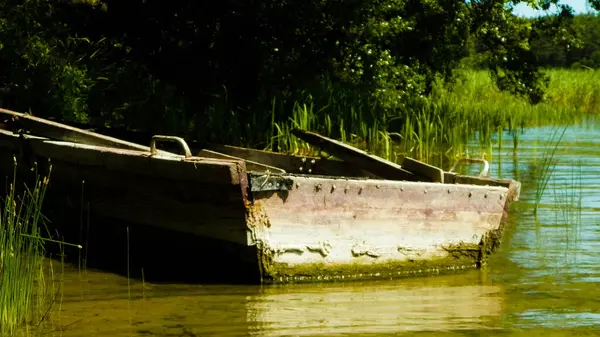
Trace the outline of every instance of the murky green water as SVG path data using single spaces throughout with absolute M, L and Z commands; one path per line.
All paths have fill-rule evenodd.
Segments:
M 501 149 L 495 144 L 491 175 L 517 178 L 524 183 L 521 199 L 513 208 L 502 249 L 493 256 L 487 269 L 457 275 L 362 283 L 274 286 L 265 287 L 162 285 L 144 284 L 111 274 L 89 271 L 67 270 L 64 275 L 64 295 L 58 299 L 47 331 L 49 335 L 76 336 L 271 336 L 420 335 L 450 336 L 501 335 L 531 336 L 535 335 L 560 336 L 572 333 L 580 335 L 600 335 L 600 155 L 600 127 L 588 123 L 567 129 L 556 153 L 557 163 L 540 204 L 537 217 L 532 214 L 536 185 L 532 180 L 532 161 L 541 162 L 552 128 L 533 129 L 521 134 L 519 150 L 513 155 L 513 140 L 508 134 L 504 134 Z

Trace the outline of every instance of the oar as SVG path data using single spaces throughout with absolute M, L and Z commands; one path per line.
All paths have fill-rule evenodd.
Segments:
M 45 119 L 0 108 L 0 116 L 10 117 L 12 120 L 9 124 L 15 122 L 28 131 L 35 135 L 61 141 L 65 141 L 90 145 L 110 147 L 122 149 L 135 150 L 148 152 L 151 149 L 149 147 L 129 142 L 119 139 L 88 131 Z
M 296 129 L 291 131 L 295 136 L 316 147 L 321 149 L 330 154 L 348 163 L 370 172 L 384 179 L 399 180 L 418 180 L 413 173 L 403 169 L 400 165 L 376 156 L 367 153 L 359 149 L 335 140 L 320 135 L 313 132 Z

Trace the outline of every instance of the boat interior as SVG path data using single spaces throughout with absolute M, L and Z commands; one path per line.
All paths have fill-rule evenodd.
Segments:
M 329 157 L 317 157 L 293 155 L 225 145 L 188 143 L 180 137 L 156 135 L 151 136 L 128 133 L 120 133 L 119 138 L 111 136 L 110 131 L 101 133 L 56 122 L 8 110 L 0 109 L 0 132 L 5 135 L 11 133 L 15 135 L 23 133 L 52 140 L 69 142 L 108 148 L 116 148 L 156 153 L 177 155 L 187 157 L 220 159 L 227 160 L 243 160 L 250 174 L 262 174 L 266 173 L 278 175 L 293 174 L 327 176 L 332 177 L 361 178 L 443 183 L 503 186 L 507 187 L 514 181 L 487 177 L 489 163 L 483 159 L 464 158 L 458 161 L 450 171 L 445 170 L 408 157 L 403 158 L 400 163 L 395 163 L 373 155 L 341 142 L 305 130 L 293 130 L 294 135 L 311 145 L 321 153 L 326 152 Z M 462 164 L 478 164 L 482 166 L 482 172 L 477 176 L 466 176 L 455 173 L 456 167 Z M 142 145 L 141 141 L 144 137 L 149 145 Z

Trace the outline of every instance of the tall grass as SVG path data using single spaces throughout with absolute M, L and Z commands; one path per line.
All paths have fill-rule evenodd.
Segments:
M 25 188 L 22 195 L 17 195 L 15 184 L 16 180 L 16 165 L 15 173 L 8 185 L 7 193 L 0 207 L 0 336 L 10 336 L 23 332 L 27 335 L 31 330 L 35 330 L 46 316 L 54 298 L 54 284 L 51 278 L 53 274 L 52 268 L 44 259 L 44 240 L 41 234 L 44 227 L 41 207 L 49 181 L 47 177 L 37 179 L 33 189 Z
M 535 192 L 535 201 L 533 210 L 533 214 L 537 214 L 538 208 L 542 198 L 547 188 L 550 179 L 555 168 L 558 163 L 558 159 L 554 158 L 559 145 L 568 127 L 563 127 L 561 132 L 561 128 L 554 128 L 552 133 L 549 139 L 547 139 L 545 145 L 543 146 L 544 150 L 541 156 L 541 163 L 533 162 L 530 169 L 534 174 L 537 185 Z
M 570 248 L 576 248 L 579 242 L 580 232 L 580 226 L 582 222 L 582 208 L 583 190 L 582 169 L 583 163 L 580 159 L 572 167 L 569 175 L 563 178 L 560 184 L 555 184 L 554 194 L 555 208 L 557 219 L 557 223 L 563 223 L 565 230 L 565 237 L 566 249 L 565 253 L 568 254 Z M 571 247 L 571 243 L 575 243 L 575 247 Z
M 572 124 L 583 120 L 586 116 L 600 112 L 600 70 L 548 70 L 551 80 L 546 99 L 543 103 L 533 106 L 521 99 L 496 89 L 486 72 L 467 70 L 462 72 L 456 84 L 450 87 L 438 83 L 429 101 L 416 100 L 408 104 L 405 109 L 393 111 L 383 111 L 369 99 L 332 88 L 325 101 L 321 95 L 318 99 L 310 95 L 295 103 L 286 121 L 273 117 L 286 113 L 273 108 L 272 122 L 275 126 L 265 141 L 267 149 L 299 154 L 311 153 L 312 148 L 295 138 L 289 131 L 294 127 L 316 131 L 328 136 L 350 143 L 391 160 L 407 155 L 439 165 L 450 166 L 457 157 L 466 155 L 466 144 L 473 139 L 479 142 L 482 153 L 489 151 L 494 134 L 505 129 L 517 135 L 523 128 L 546 125 Z

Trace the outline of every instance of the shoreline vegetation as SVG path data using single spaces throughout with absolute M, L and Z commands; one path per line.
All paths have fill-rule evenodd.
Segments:
M 463 152 L 461 145 L 472 134 L 479 134 L 482 145 L 489 143 L 490 135 L 501 129 L 517 130 L 521 127 L 548 122 L 557 123 L 581 112 L 597 112 L 597 79 L 593 78 L 600 67 L 600 47 L 597 35 L 600 15 L 573 15 L 572 9 L 553 0 L 529 3 L 533 8 L 550 10 L 545 17 L 523 18 L 512 13 L 513 2 L 376 1 L 272 1 L 256 7 L 242 1 L 211 2 L 65 1 L 30 0 L 22 4 L 0 3 L 0 41 L 0 106 L 91 128 L 105 127 L 181 136 L 187 139 L 291 152 L 308 150 L 289 135 L 289 128 L 302 127 L 357 145 L 391 160 L 404 153 L 438 165 Z M 600 10 L 600 4 L 591 1 L 591 5 Z
M 52 266 L 45 258 L 45 240 L 42 233 L 46 231 L 45 224 L 45 219 L 41 212 L 43 201 L 49 181 L 49 177 L 38 177 L 35 182 L 33 190 L 26 186 L 22 188 L 17 186 L 16 166 L 13 178 L 6 181 L 8 190 L 6 195 L 1 196 L 0 213 L 0 336 L 12 336 L 29 335 L 38 330 L 50 311 L 55 299 L 58 289 L 54 281 L 55 273 Z
M 437 84 L 429 101 L 390 115 L 368 113 L 369 106 L 339 99 L 335 91 L 330 94 L 335 105 L 323 106 L 315 104 L 309 95 L 306 101 L 295 103 L 292 115 L 287 123 L 275 124 L 274 135 L 266 140 L 266 149 L 297 154 L 311 152 L 309 147 L 291 135 L 290 130 L 295 127 L 314 130 L 328 136 L 349 142 L 389 160 L 396 160 L 407 155 L 448 169 L 457 157 L 466 155 L 466 144 L 473 140 L 479 142 L 482 153 L 489 150 L 493 139 L 503 131 L 509 131 L 516 134 L 529 127 L 578 123 L 590 116 L 600 113 L 600 70 L 574 69 L 547 69 L 547 73 L 550 77 L 550 83 L 545 100 L 536 105 L 497 89 L 485 71 L 475 70 L 462 70 L 456 84 L 451 87 Z M 241 144 L 249 147 L 253 144 Z
M 306 101 L 294 104 L 293 114 L 287 123 L 274 123 L 270 133 L 265 138 L 262 149 L 293 153 L 311 153 L 311 149 L 291 135 L 290 130 L 295 127 L 316 130 L 328 136 L 332 136 L 391 160 L 407 155 L 439 165 L 452 165 L 454 158 L 465 154 L 467 144 L 474 140 L 479 142 L 482 151 L 491 150 L 493 140 L 507 130 L 517 134 L 529 127 L 550 125 L 561 126 L 575 124 L 600 112 L 600 70 L 547 69 L 551 79 L 546 101 L 535 105 L 496 89 L 485 71 L 463 70 L 452 90 L 440 84 L 435 87 L 432 100 L 404 113 L 375 118 L 367 105 L 354 105 L 356 101 L 332 91 L 330 106 L 318 106 L 308 95 Z M 8 336 L 31 332 L 38 328 L 51 309 L 58 290 L 53 280 L 55 271 L 46 259 L 42 232 L 44 218 L 40 211 L 49 178 L 38 178 L 32 191 L 26 187 L 22 195 L 16 193 L 17 178 L 15 173 L 0 207 L 0 334 Z M 556 164 L 544 161 L 539 169 L 551 170 Z M 545 189 L 537 187 L 536 206 Z M 547 182 L 548 176 L 539 179 Z
M 429 102 L 415 103 L 415 107 L 402 113 L 375 115 L 371 106 L 354 97 L 331 91 L 329 105 L 319 105 L 308 95 L 305 101 L 295 103 L 292 114 L 287 123 L 273 123 L 269 133 L 264 137 L 262 149 L 299 154 L 310 154 L 312 149 L 291 135 L 290 130 L 295 127 L 314 130 L 360 147 L 387 159 L 396 160 L 406 155 L 448 168 L 458 156 L 465 155 L 466 146 L 474 140 L 480 144 L 481 151 L 491 156 L 492 142 L 506 130 L 517 134 L 530 127 L 550 125 L 561 126 L 577 123 L 600 112 L 600 70 L 574 69 L 547 69 L 551 79 L 546 100 L 536 105 L 496 89 L 485 71 L 463 69 L 453 88 L 437 83 Z M 0 334 L 9 336 L 37 329 L 51 309 L 57 290 L 53 280 L 54 272 L 52 264 L 45 260 L 44 240 L 41 235 L 44 219 L 41 213 L 41 207 L 49 178 L 38 178 L 32 191 L 26 187 L 22 195 L 17 195 L 15 187 L 18 178 L 14 175 L 0 210 Z M 546 188 L 538 188 L 536 199 L 538 203 Z M 544 163 L 540 169 L 552 169 L 556 163 Z M 276 100 L 271 108 L 274 114 L 278 113 Z M 518 137 L 515 137 L 515 150 L 518 145 Z M 253 146 L 249 143 L 236 145 Z
M 575 16 L 562 4 L 554 15 L 530 19 L 519 18 L 506 9 L 510 2 L 378 1 L 267 1 L 259 7 L 244 1 L 205 2 L 127 1 L 59 1 L 33 0 L 18 3 L 5 1 L 0 4 L 0 107 L 74 124 L 175 135 L 201 142 L 212 142 L 296 154 L 314 154 L 314 150 L 291 134 L 293 127 L 310 130 L 353 145 L 394 162 L 406 155 L 447 169 L 460 157 L 491 157 L 493 142 L 506 131 L 514 135 L 514 151 L 519 147 L 518 136 L 525 128 L 546 125 L 563 126 L 580 122 L 600 112 L 600 49 L 599 40 L 600 15 Z M 45 264 L 44 251 L 43 219 L 41 208 L 48 178 L 38 178 L 32 191 L 26 188 L 20 196 L 15 174 L 0 205 L 0 334 L 8 335 L 40 325 L 54 300 L 53 270 Z M 479 144 L 480 153 L 467 153 L 472 143 Z M 568 192 L 561 198 L 575 202 L 576 192 Z M 555 5 L 558 0 L 549 0 L 533 7 Z M 544 165 L 555 165 L 551 153 Z M 600 2 L 591 2 L 600 12 Z M 550 78 L 547 89 L 544 74 Z

